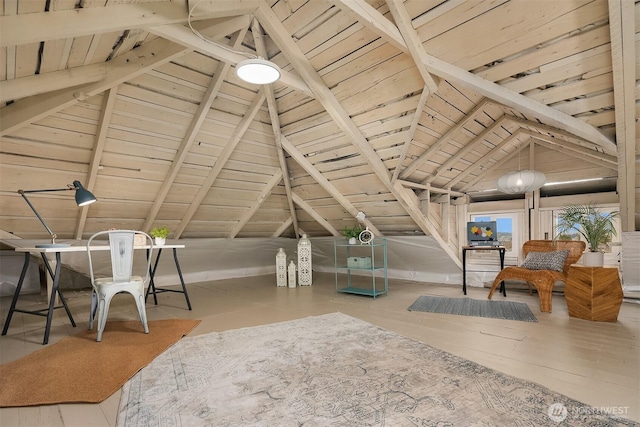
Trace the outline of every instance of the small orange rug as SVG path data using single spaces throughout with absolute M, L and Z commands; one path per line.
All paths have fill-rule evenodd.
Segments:
M 149 320 L 149 334 L 144 334 L 140 321 L 108 321 L 104 330 L 102 342 L 96 342 L 97 329 L 87 330 L 71 337 L 64 338 L 58 342 L 10 363 L 0 366 L 0 407 L 12 407 L 67 403 L 101 403 L 124 385 L 133 375 L 172 345 L 190 332 L 199 324 L 201 320 L 181 319 Z

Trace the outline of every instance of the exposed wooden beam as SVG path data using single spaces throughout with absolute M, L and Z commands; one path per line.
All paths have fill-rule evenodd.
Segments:
M 117 94 L 117 86 L 109 90 L 105 93 L 98 123 L 95 142 L 92 153 L 87 179 L 84 187 L 90 191 L 94 191 L 98 172 L 107 137 L 107 133 L 109 128 Z M 82 239 L 83 234 L 90 205 L 82 207 L 78 215 L 78 218 L 75 235 L 75 239 Z
M 521 131 L 517 129 L 517 131 L 492 148 L 486 155 L 480 158 L 469 167 L 460 173 L 445 186 L 449 187 L 453 187 L 459 182 L 467 176 L 483 166 L 487 166 L 487 159 L 495 157 L 496 154 L 499 153 L 502 148 L 506 146 L 516 139 L 521 135 Z
M 425 234 L 429 234 L 436 230 L 429 218 L 425 217 L 419 209 L 415 201 L 407 197 L 403 188 L 396 184 L 391 184 L 389 173 L 385 165 L 332 92 L 327 86 L 296 43 L 292 39 L 290 35 L 267 3 L 263 1 L 255 14 L 258 19 L 269 35 L 312 90 L 327 112 L 360 152 L 377 177 L 390 191 L 399 203 L 417 224 Z M 447 254 L 453 254 L 454 262 L 460 263 L 457 255 L 444 246 L 443 247 Z
M 299 207 L 313 218 L 317 222 L 325 228 L 331 235 L 335 236 L 339 236 L 342 234 L 337 230 L 325 219 L 319 214 L 307 203 L 299 196 L 294 192 L 292 195 L 294 201 Z
M 210 108 L 219 91 L 230 68 L 229 63 L 219 62 L 217 68 L 187 129 L 180 146 L 172 163 L 170 169 L 165 178 L 151 208 L 146 217 L 142 230 L 147 232 L 152 226 L 179 172 L 200 129 L 210 110 Z M 231 40 L 231 46 L 238 47 L 242 42 L 248 30 L 248 27 L 233 36 Z
M 425 55 L 425 64 L 430 72 L 450 81 L 458 83 L 474 90 L 480 94 L 500 103 L 537 118 L 548 124 L 567 131 L 609 150 L 614 149 L 615 145 L 612 141 L 597 129 L 583 121 L 525 96 L 517 93 L 460 68 L 429 55 Z
M 266 184 L 252 205 L 239 219 L 237 224 L 229 234 L 228 238 L 233 238 L 237 236 L 242 229 L 249 221 L 261 206 L 274 189 L 283 178 L 282 172 L 279 169 Z
M 21 99 L 3 108 L 0 124 L 0 136 L 13 132 L 21 127 L 68 107 L 80 101 L 103 92 L 128 80 L 145 73 L 158 66 L 191 52 L 192 50 L 166 40 L 157 39 L 106 63 L 107 71 L 105 78 L 95 83 L 85 85 L 72 89 L 65 89 Z
M 490 171 L 501 166 L 506 163 L 521 152 L 524 149 L 530 145 L 530 141 L 526 141 L 521 147 L 517 147 L 513 152 L 506 155 L 502 159 L 491 165 L 486 168 L 485 174 L 476 176 L 475 178 L 461 188 L 460 191 L 466 192 L 481 179 Z
M 0 16 L 0 47 L 11 46 L 106 33 L 122 31 L 130 29 L 172 24 L 183 24 L 187 22 L 189 0 L 174 0 L 165 2 L 148 2 L 113 5 L 102 7 L 92 7 L 13 15 Z M 260 0 L 206 0 L 198 2 L 198 6 L 191 17 L 192 21 L 250 14 L 257 8 Z
M 566 142 L 559 138 L 524 129 L 523 128 L 522 133 L 538 140 L 545 141 L 551 144 L 563 147 L 563 149 L 569 152 L 573 152 L 582 155 L 579 157 L 587 157 L 596 160 L 601 164 L 607 163 L 611 166 L 617 168 L 618 166 L 617 157 L 609 155 L 584 147 Z
M 568 148 L 567 144 L 559 144 L 556 142 L 552 143 L 548 141 L 550 140 L 541 139 L 536 136 L 532 136 L 536 144 L 540 145 L 561 153 L 577 158 L 597 166 L 607 168 L 614 171 L 618 172 L 617 163 L 612 163 L 604 159 L 599 159 L 596 157 L 586 155 L 581 152 L 572 150 Z
M 394 171 L 391 181 L 394 182 L 398 179 L 399 174 L 409 148 L 411 144 L 421 117 L 429 95 L 429 89 L 425 86 L 415 111 L 413 117 L 409 130 L 407 132 L 407 136 L 403 145 L 401 153 L 397 162 L 397 165 Z
M 461 120 L 453 126 L 443 135 L 408 166 L 400 173 L 400 178 L 405 179 L 415 172 L 421 165 L 427 161 L 429 157 L 433 155 L 441 146 L 447 142 L 461 129 L 470 121 L 474 118 L 476 114 L 483 110 L 488 103 L 489 105 L 489 100 L 483 99 Z
M 467 153 L 476 146 L 482 142 L 482 140 L 502 126 L 506 120 L 506 116 L 504 114 L 490 126 L 487 128 L 479 135 L 459 150 L 439 167 L 436 172 L 425 180 L 424 183 L 430 183 L 452 166 Z
M 618 191 L 620 199 L 620 210 L 621 228 L 623 232 L 628 232 L 640 230 L 640 212 L 636 212 L 636 193 L 640 187 L 640 177 L 636 176 L 636 157 L 640 148 L 640 143 L 636 134 L 638 118 L 635 112 L 635 102 L 634 89 L 636 82 L 637 53 L 635 49 L 635 20 L 637 16 L 633 9 L 638 7 L 633 1 L 623 0 L 609 0 L 609 25 L 611 37 L 611 48 L 613 73 L 617 152 L 619 172 L 618 177 Z
M 0 102 L 18 99 L 62 89 L 99 81 L 105 78 L 109 68 L 110 62 L 102 63 L 64 69 L 59 71 L 45 73 L 8 80 L 0 81 Z M 227 19 L 222 22 L 208 25 L 201 32 L 212 40 L 218 40 L 249 26 L 250 20 L 248 16 L 242 16 Z M 66 58 L 60 68 L 65 68 Z M 69 44 L 69 51 L 73 45 Z
M 412 25 L 410 16 L 406 9 L 402 0 L 385 0 L 400 32 L 405 42 L 409 52 L 413 59 L 425 83 L 428 88 L 429 92 L 434 93 L 438 90 L 439 79 L 432 76 L 424 65 L 424 60 L 423 56 L 425 52 L 424 48 L 415 30 Z M 363 0 L 359 0 L 350 3 L 364 2 Z
M 265 85 L 267 103 L 275 142 L 275 147 L 277 154 L 279 163 L 281 170 L 290 213 L 295 235 L 300 236 L 295 206 L 292 197 L 292 192 L 288 168 L 281 142 L 281 138 L 280 121 L 275 97 L 272 85 Z M 252 22 L 252 32 L 256 50 L 261 57 L 266 58 L 267 54 L 263 36 L 264 33 L 258 21 L 255 18 Z
M 176 238 L 180 238 L 186 227 L 204 199 L 222 170 L 228 160 L 263 104 L 265 99 L 265 92 L 262 88 L 256 96 L 238 125 L 230 139 L 216 160 L 211 170 L 203 182 L 200 188 L 184 214 L 174 234 Z
M 304 156 L 304 155 L 291 144 L 283 134 L 281 138 L 282 147 L 288 152 L 292 159 L 296 161 L 316 182 L 340 204 L 347 212 L 355 218 L 359 210 L 332 184 L 323 176 L 321 172 L 316 169 Z M 365 218 L 364 223 L 376 236 L 381 236 L 382 234 L 369 219 Z
M 419 206 L 420 203 L 418 198 L 412 190 L 403 187 L 400 181 L 396 181 L 393 185 L 395 189 L 394 193 L 398 194 L 398 197 L 402 198 L 408 209 L 409 214 L 416 223 L 422 228 L 426 228 L 431 236 L 436 240 L 441 247 L 458 267 L 462 269 L 462 264 L 458 256 L 457 252 L 452 249 L 442 236 L 439 231 L 428 218 L 424 215 Z
M 344 12 L 352 16 L 364 26 L 370 29 L 375 33 L 379 35 L 386 41 L 403 52 L 408 53 L 409 51 L 400 31 L 390 20 L 386 18 L 372 6 L 362 0 L 335 0 L 332 2 Z
M 293 220 L 290 216 L 273 234 L 271 237 L 276 238 L 281 236 L 293 223 Z
M 459 197 L 464 196 L 464 193 L 450 189 L 446 189 L 435 187 L 429 184 L 425 184 L 402 180 L 397 181 L 404 187 L 410 188 L 414 188 L 436 193 L 447 195 L 450 197 Z
M 182 25 L 177 24 L 175 25 L 166 25 L 148 28 L 149 31 L 159 36 L 191 48 L 204 54 L 212 56 L 216 59 L 230 63 L 235 66 L 239 62 L 248 59 L 248 57 L 239 53 L 236 53 L 213 41 L 206 41 L 202 39 L 195 34 L 188 28 Z M 297 76 L 285 70 L 281 70 L 281 76 L 276 84 L 283 84 L 305 93 L 308 96 L 313 97 L 314 95 L 307 85 Z

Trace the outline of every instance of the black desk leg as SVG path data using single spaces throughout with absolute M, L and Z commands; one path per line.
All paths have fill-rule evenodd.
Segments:
M 466 288 L 466 250 L 464 249 L 462 249 L 462 254 L 463 274 L 463 294 L 466 295 L 467 295 Z
M 23 283 L 25 277 L 27 272 L 30 260 L 30 252 L 24 252 L 25 257 L 22 270 L 19 279 L 12 301 L 5 323 L 2 332 L 2 336 L 6 335 L 14 312 L 15 308 Z
M 77 327 L 63 295 L 59 289 L 59 282 L 61 267 L 61 259 L 60 252 L 56 252 L 56 265 L 55 272 L 52 271 L 49 263 L 44 253 L 41 254 L 47 269 L 53 280 L 53 284 L 47 314 L 47 320 L 45 328 L 45 333 L 43 343 L 44 346 L 48 343 L 53 315 L 54 309 L 59 308 L 55 306 L 55 299 L 57 294 L 60 298 L 61 302 L 68 316 L 73 327 Z
M 501 272 L 504 268 L 504 264 L 505 256 L 506 249 L 500 249 L 499 251 L 501 267 Z M 502 294 L 503 292 L 503 296 L 506 297 L 506 291 L 505 282 L 501 280 L 500 291 Z
M 177 251 L 176 248 L 173 248 L 173 254 L 176 267 L 181 283 L 188 307 L 189 310 L 192 310 L 191 304 L 189 298 L 182 274 L 177 255 Z
M 154 305 L 158 305 L 155 283 L 154 282 L 154 277 L 159 261 L 162 250 L 162 248 L 158 248 L 158 252 L 153 266 L 150 265 L 150 269 L 149 273 L 150 277 L 150 282 L 145 295 L 145 302 L 150 292 L 153 293 Z M 151 256 L 150 255 L 149 250 L 147 250 L 147 257 Z

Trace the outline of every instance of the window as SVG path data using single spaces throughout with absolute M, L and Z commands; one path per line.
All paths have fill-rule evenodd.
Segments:
M 498 240 L 502 245 L 506 247 L 507 252 L 511 252 L 513 250 L 514 234 L 514 223 L 515 213 L 511 214 L 495 214 L 489 215 L 485 214 L 479 215 L 471 215 L 471 221 L 497 221 L 497 228 Z M 517 248 L 521 245 L 517 245 L 515 247 Z M 516 238 L 515 240 L 520 240 Z

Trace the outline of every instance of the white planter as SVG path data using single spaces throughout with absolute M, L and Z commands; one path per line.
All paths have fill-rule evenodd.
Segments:
M 583 255 L 583 265 L 591 267 L 602 267 L 604 264 L 604 252 L 585 252 Z
M 166 239 L 162 237 L 155 237 L 154 239 L 156 247 L 157 246 L 163 246 L 165 243 Z
M 351 237 L 350 239 L 349 237 L 348 243 L 353 245 L 357 243 L 357 241 L 356 237 Z

